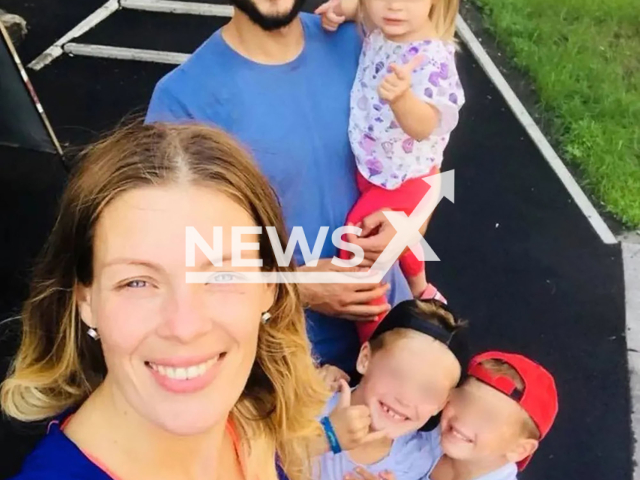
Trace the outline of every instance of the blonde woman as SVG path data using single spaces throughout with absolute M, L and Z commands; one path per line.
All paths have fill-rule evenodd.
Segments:
M 47 435 L 26 461 L 17 479 L 150 480 L 273 480 L 285 473 L 292 480 L 306 480 L 308 472 L 307 440 L 323 434 L 317 420 L 327 396 L 313 365 L 305 332 L 303 312 L 296 289 L 288 284 L 233 283 L 229 281 L 251 272 L 289 270 L 278 266 L 264 227 L 275 226 L 284 247 L 285 235 L 278 205 L 270 187 L 244 151 L 225 134 L 205 126 L 134 125 L 121 130 L 88 150 L 70 180 L 62 200 L 60 215 L 36 268 L 31 293 L 23 309 L 23 338 L 10 375 L 2 385 L 1 404 L 5 415 L 26 423 L 52 418 Z M 185 228 L 192 227 L 211 244 L 213 227 L 222 227 L 223 263 L 215 267 L 200 249 L 195 249 L 195 266 L 185 266 Z M 243 259 L 262 259 L 263 267 L 231 267 L 232 227 L 263 227 L 263 235 L 244 234 L 241 241 L 259 243 L 259 251 L 243 251 Z M 186 272 L 207 271 L 206 283 L 186 283 Z

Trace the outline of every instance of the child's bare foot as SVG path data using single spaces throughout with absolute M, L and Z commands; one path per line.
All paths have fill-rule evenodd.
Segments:
M 424 272 L 421 272 L 421 274 L 411 277 L 406 277 L 411 291 L 414 298 L 421 298 L 423 292 L 427 289 L 428 285 Z

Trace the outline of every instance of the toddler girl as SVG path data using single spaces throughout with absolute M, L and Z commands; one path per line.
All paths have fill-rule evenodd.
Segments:
M 445 148 L 451 132 L 458 122 L 458 112 L 464 101 L 464 94 L 456 71 L 454 33 L 459 0 L 331 0 L 317 9 L 325 29 L 334 30 L 345 20 L 361 19 L 366 35 L 351 96 L 349 137 L 358 167 L 357 182 L 361 196 L 347 218 L 348 223 L 358 225 L 371 213 L 384 209 L 403 211 L 409 216 L 430 188 L 423 177 L 439 173 Z M 415 297 L 444 299 L 435 287 L 427 282 L 423 263 L 410 250 L 400 257 L 400 264 Z M 357 323 L 361 340 L 366 342 L 380 320 L 380 316 L 376 321 Z M 340 258 L 348 258 L 348 252 L 341 251 Z M 364 227 L 362 235 L 369 234 Z M 382 297 L 377 303 L 385 302 Z

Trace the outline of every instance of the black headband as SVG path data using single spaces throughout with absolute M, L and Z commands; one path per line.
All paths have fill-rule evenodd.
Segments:
M 449 346 L 456 332 L 449 332 L 442 327 L 426 321 L 422 318 L 418 316 L 419 308 L 416 303 L 421 300 L 406 300 L 393 307 L 380 323 L 369 340 L 373 340 L 394 329 L 403 328 L 409 329 L 423 333 Z M 444 306 L 440 301 L 437 307 Z M 451 310 L 446 309 L 449 314 Z M 438 302 L 433 299 L 433 303 Z
M 418 304 L 421 300 L 406 300 L 393 307 L 380 323 L 372 335 L 369 342 L 392 330 L 400 328 L 405 328 L 425 334 L 446 345 L 459 362 L 461 369 L 461 376 L 458 385 L 463 382 L 469 359 L 469 350 L 466 335 L 466 328 L 459 328 L 453 331 L 448 331 L 443 327 L 424 320 L 425 314 L 420 311 Z M 420 430 L 425 431 L 433 430 L 439 424 L 440 414 L 432 417 Z M 445 304 L 436 300 L 423 301 L 433 303 L 456 318 L 449 307 Z

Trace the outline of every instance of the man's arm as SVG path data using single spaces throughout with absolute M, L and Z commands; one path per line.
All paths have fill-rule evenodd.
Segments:
M 357 236 L 351 233 L 346 233 L 347 242 L 353 244 L 360 246 L 364 251 L 364 259 L 359 266 L 364 267 L 371 267 L 375 262 L 391 241 L 396 234 L 396 230 L 385 215 L 383 209 L 371 214 L 363 219 L 362 223 L 358 225 L 362 230 L 361 234 Z M 420 227 L 419 232 L 424 236 L 431 217 Z
M 310 283 L 300 283 L 299 287 L 303 303 L 313 310 L 326 315 L 353 321 L 370 321 L 375 320 L 377 316 L 389 310 L 391 306 L 387 304 L 379 305 L 369 305 L 370 302 L 385 295 L 390 287 L 385 283 L 356 283 L 352 284 L 344 283 L 335 284 L 331 283 L 314 284 Z M 359 267 L 343 268 L 333 265 L 330 259 L 320 259 L 316 267 L 299 266 L 299 271 L 303 272 L 322 271 L 341 271 L 348 272 L 364 271 L 368 269 Z

